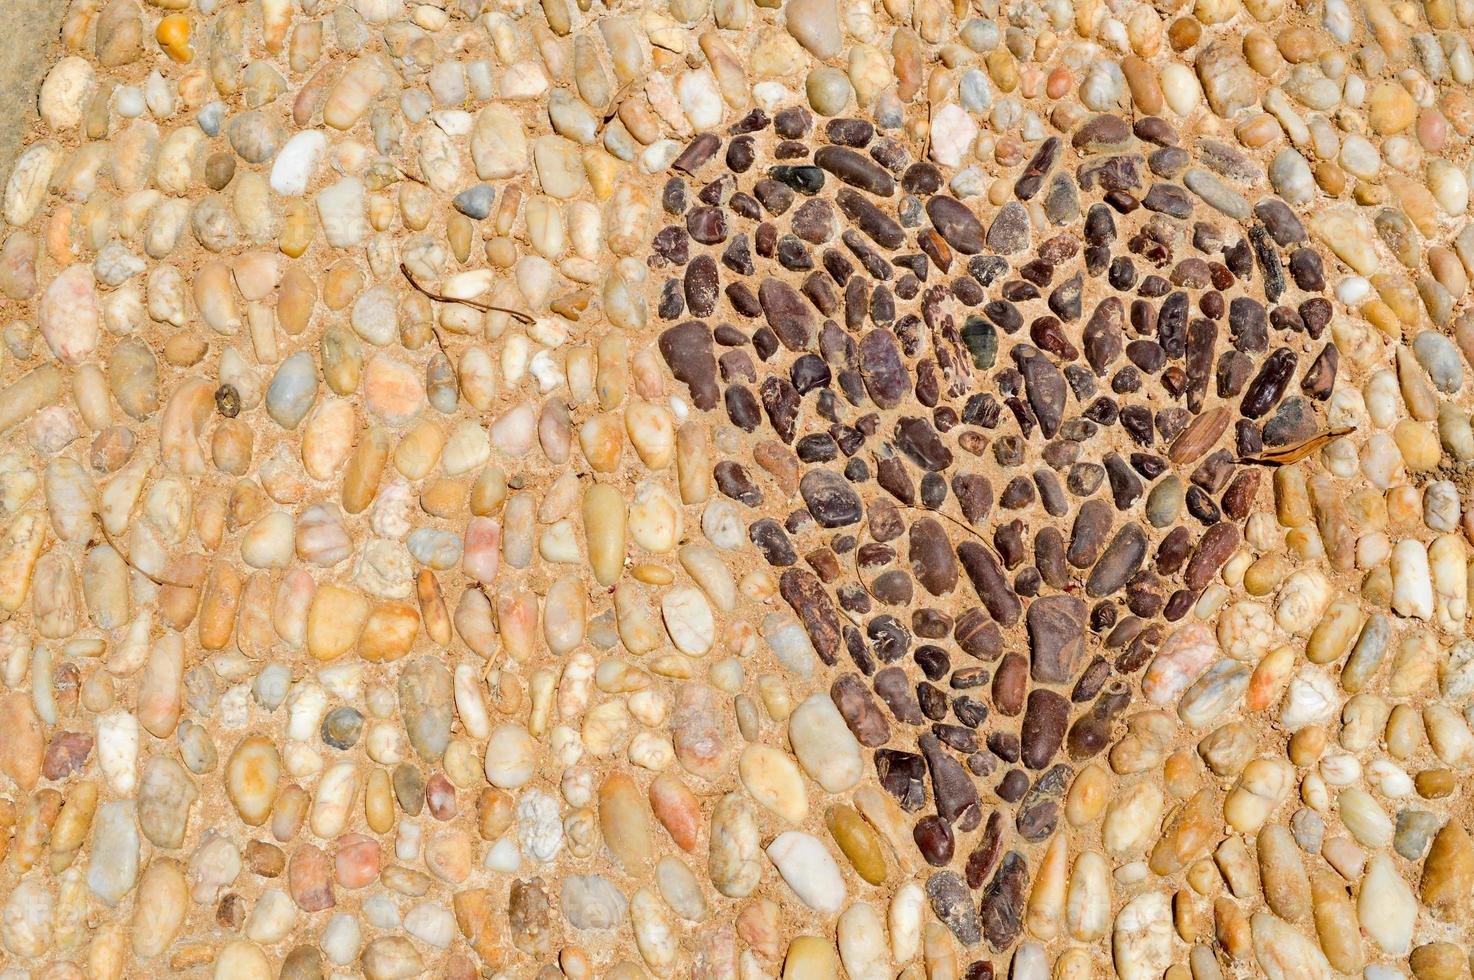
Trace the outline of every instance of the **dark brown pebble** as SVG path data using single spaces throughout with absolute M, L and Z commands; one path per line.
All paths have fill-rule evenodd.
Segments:
M 1032 199 L 1042 187 L 1044 180 L 1053 168 L 1058 159 L 1061 143 L 1059 137 L 1050 137 L 1044 141 L 1026 166 L 1015 186 L 1014 191 L 1017 198 L 1024 201 Z
M 1007 803 L 1017 803 L 1029 789 L 1029 776 L 1021 769 L 1010 769 L 993 789 L 993 793 L 998 794 L 998 798 Z
M 1240 538 L 1237 526 L 1229 521 L 1214 525 L 1206 532 L 1183 573 L 1184 584 L 1189 589 L 1200 591 L 1207 586 L 1227 559 L 1238 546 Z
M 759 550 L 770 565 L 777 567 L 786 567 L 797 563 L 798 556 L 781 524 L 771 518 L 763 518 L 750 524 L 748 532 L 750 540 Z
M 1197 602 L 1197 593 L 1189 589 L 1179 589 L 1172 593 L 1163 609 L 1163 618 L 1168 622 L 1177 622 L 1187 614 Z
M 1060 804 L 1075 774 L 1068 764 L 1060 763 L 1041 774 L 1023 797 L 1016 814 L 1015 824 L 1020 837 L 1034 843 L 1044 841 L 1052 835 L 1058 823 Z
M 1091 191 L 1098 187 L 1109 195 L 1119 194 L 1139 188 L 1141 184 L 1140 169 L 1144 161 L 1140 155 L 1117 155 L 1088 160 L 1079 165 L 1075 174 L 1082 190 Z
M 791 207 L 794 200 L 794 192 L 790 187 L 774 179 L 765 178 L 757 182 L 753 188 L 753 194 L 768 214 L 775 216 L 782 215 Z
M 1273 198 L 1265 198 L 1255 205 L 1255 215 L 1264 225 L 1275 242 L 1282 247 L 1306 241 L 1307 234 L 1299 219 L 1284 202 Z
M 923 674 L 931 681 L 939 681 L 946 678 L 951 668 L 950 659 L 944 649 L 933 644 L 923 644 L 917 648 L 913 655 L 913 659 L 922 670 Z
M 694 317 L 709 317 L 715 309 L 719 290 L 719 276 L 715 260 L 709 255 L 699 255 L 687 266 L 684 277 L 684 290 L 686 305 Z
M 846 247 L 859 261 L 870 276 L 881 281 L 887 281 L 893 278 L 893 267 L 885 258 L 873 249 L 861 233 L 853 229 L 845 229 L 841 235 L 841 240 Z
M 723 494 L 750 507 L 758 507 L 763 499 L 762 494 L 751 477 L 741 465 L 731 460 L 725 460 L 716 464 L 713 470 L 714 479 Z
M 1070 579 L 1065 557 L 1066 550 L 1063 536 L 1058 529 L 1051 525 L 1040 529 L 1035 536 L 1034 549 L 1034 562 L 1043 580 L 1049 587 L 1062 590 L 1069 587 Z
M 762 396 L 762 406 L 775 433 L 785 442 L 793 442 L 793 437 L 797 431 L 797 419 L 799 419 L 799 393 L 795 392 L 789 380 L 769 374 L 762 382 L 759 392 Z
M 982 225 L 971 209 L 961 202 L 947 195 L 938 195 L 929 199 L 926 204 L 927 215 L 943 239 L 954 249 L 962 254 L 971 255 L 981 251 L 984 244 L 984 231 Z
M 1118 672 L 1125 674 L 1133 673 L 1146 665 L 1154 655 L 1163 638 L 1163 627 L 1158 622 L 1149 625 L 1130 641 L 1125 652 L 1117 661 L 1115 666 Z
M 944 470 L 952 464 L 953 455 L 927 419 L 909 416 L 899 419 L 895 434 L 895 444 L 910 461 L 921 468 L 934 472 Z
M 950 749 L 954 749 L 966 755 L 977 752 L 977 732 L 965 725 L 947 725 L 937 722 L 932 727 L 932 734 Z
M 1010 947 L 1020 934 L 1022 926 L 1022 918 L 1028 885 L 1028 869 L 1025 859 L 1016 851 L 1010 851 L 1004 855 L 997 871 L 982 897 L 980 907 L 983 931 L 994 952 L 1001 952 Z
M 1057 433 L 1063 418 L 1067 394 L 1067 387 L 1063 376 L 1057 367 L 1045 357 L 1037 353 L 1033 356 L 1019 357 L 1019 366 L 1025 379 L 1029 405 L 1037 419 L 1046 438 L 1053 438 Z M 1018 356 L 1022 346 L 1014 347 L 1013 353 Z
M 999 210 L 988 230 L 985 243 L 992 251 L 1004 255 L 1014 254 L 1027 250 L 1031 241 L 1029 218 L 1024 206 L 1016 201 L 1010 201 Z
M 867 505 L 867 526 L 872 537 L 877 541 L 890 541 L 901 535 L 905 529 L 905 523 L 898 508 L 890 501 L 884 498 L 876 498 Z
M 755 162 L 756 156 L 753 137 L 749 136 L 739 136 L 728 144 L 725 159 L 726 166 L 735 173 L 746 173 Z
M 965 864 L 965 879 L 969 888 L 976 890 L 982 887 L 996 867 L 1003 848 L 1005 831 L 1002 814 L 996 808 L 990 814 L 976 843 Z
M 855 674 L 844 674 L 837 678 L 831 687 L 831 698 L 852 732 L 863 745 L 873 748 L 885 745 L 890 737 L 890 726 L 862 678 Z
M 918 739 L 918 746 L 925 759 L 932 784 L 933 794 L 938 815 L 950 824 L 956 824 L 959 830 L 966 832 L 975 828 L 981 820 L 981 804 L 975 784 L 964 768 L 941 744 L 934 734 L 924 733 Z
M 1028 675 L 1028 664 L 1024 657 L 1017 653 L 1009 653 L 1004 656 L 994 674 L 991 691 L 994 708 L 1001 714 L 1011 717 L 1017 716 L 1023 711 Z
M 687 211 L 687 230 L 691 237 L 701 244 L 717 244 L 725 240 L 728 232 L 725 214 L 720 208 L 712 206 L 701 206 Z
M 822 244 L 831 240 L 836 233 L 836 221 L 831 204 L 823 198 L 817 198 L 805 202 L 794 212 L 790 226 L 795 235 L 805 241 L 815 244 Z
M 737 281 L 728 284 L 725 290 L 728 301 L 739 315 L 750 318 L 755 317 L 761 312 L 761 305 L 757 297 L 744 282 Z
M 987 618 L 981 609 L 971 608 L 959 615 L 953 627 L 953 639 L 964 652 L 978 660 L 995 661 L 1002 654 L 1003 642 L 1002 634 L 997 623 Z
M 766 112 L 760 108 L 754 108 L 731 126 L 728 131 L 730 135 L 739 136 L 745 134 L 761 131 L 770 125 L 770 120 Z
M 1264 362 L 1245 390 L 1240 406 L 1240 412 L 1245 418 L 1259 419 L 1278 403 L 1291 381 L 1298 360 L 1294 351 L 1286 346 L 1275 350 Z
M 1291 253 L 1289 265 L 1290 273 L 1296 284 L 1302 291 L 1317 292 L 1326 288 L 1322 262 L 1318 254 L 1311 249 L 1302 247 Z
M 917 636 L 928 639 L 943 639 L 951 633 L 954 625 L 952 618 L 946 613 L 940 610 L 927 607 L 922 607 L 913 611 L 912 620 L 912 630 Z
M 1130 127 L 1122 117 L 1108 114 L 1096 115 L 1079 127 L 1071 138 L 1072 146 L 1080 155 L 1092 155 L 1106 153 L 1118 153 L 1130 147 L 1133 141 Z
M 949 864 L 954 854 L 955 846 L 955 838 L 949 823 L 939 815 L 927 815 L 919 820 L 913 828 L 913 839 L 919 851 L 927 863 L 935 867 L 944 867 Z
M 871 641 L 876 655 L 884 662 L 893 663 L 905 656 L 910 644 L 910 635 L 896 618 L 888 613 L 874 618 L 867 624 L 866 633 Z
M 809 110 L 801 106 L 794 106 L 779 111 L 774 118 L 773 122 L 774 128 L 779 136 L 790 139 L 796 139 L 805 135 L 811 128 L 813 119 Z
M 814 160 L 817 165 L 843 182 L 880 197 L 891 197 L 895 191 L 895 179 L 890 173 L 867 157 L 846 146 L 824 146 L 814 153 Z
M 1111 738 L 1113 721 L 1130 703 L 1130 690 L 1124 683 L 1117 681 L 1095 701 L 1091 708 L 1071 725 L 1066 740 L 1067 752 L 1073 761 L 1081 763 L 1102 751 Z
M 1022 611 L 1022 604 L 1010 588 L 997 561 L 985 546 L 975 541 L 965 541 L 958 545 L 957 554 L 983 605 L 994 619 L 1004 626 L 1012 626 L 1017 622 Z
M 864 380 L 865 388 L 871 399 L 881 408 L 892 408 L 899 404 L 910 389 L 910 377 L 902 360 L 894 335 L 888 330 L 876 329 L 865 335 L 859 343 L 859 368 Z
M 734 237 L 722 253 L 721 260 L 722 264 L 740 275 L 752 275 L 755 271 L 747 234 L 740 233 Z M 742 290 L 748 289 L 744 284 Z M 731 294 L 731 287 L 729 287 L 729 297 Z
M 1330 321 L 1333 311 L 1329 300 L 1323 297 L 1312 297 L 1302 302 L 1297 309 L 1307 334 L 1313 339 L 1319 339 L 1323 334 Z
M 925 889 L 934 913 L 952 932 L 964 946 L 973 946 L 981 940 L 981 925 L 972 904 L 972 899 L 962 879 L 954 871 L 939 871 L 928 879 Z M 916 833 L 919 846 L 921 832 L 919 822 Z
M 1236 475 L 1223 494 L 1221 502 L 1225 514 L 1230 520 L 1241 521 L 1247 517 L 1253 505 L 1258 490 L 1260 471 L 1254 468 L 1246 468 Z
M 1178 136 L 1174 128 L 1165 120 L 1155 116 L 1147 116 L 1137 119 L 1133 125 L 1133 132 L 1140 139 L 1161 146 L 1169 146 L 1176 145 Z
M 760 285 L 758 299 L 767 322 L 787 349 L 795 351 L 803 351 L 811 348 L 815 338 L 814 314 L 801 295 L 784 281 L 771 276 L 765 278 Z
M 955 556 L 949 538 L 939 521 L 925 516 L 914 522 L 910 530 L 908 558 L 914 575 L 921 584 L 931 595 L 948 595 L 957 586 L 958 570 Z
M 853 118 L 836 118 L 828 121 L 825 126 L 825 135 L 829 142 L 849 147 L 865 147 L 874 136 L 875 130 L 873 124 L 866 120 Z
M 1134 522 L 1128 522 L 1117 532 L 1092 570 L 1086 584 L 1087 595 L 1096 598 L 1110 595 L 1119 590 L 1140 567 L 1146 556 L 1147 538 L 1141 527 Z
M 1082 703 L 1089 700 L 1095 696 L 1111 675 L 1111 667 L 1104 658 L 1097 655 L 1082 672 L 1071 691 L 1070 700 L 1074 703 Z
M 840 639 L 840 630 L 838 617 L 823 586 L 811 572 L 797 568 L 789 568 L 780 577 L 780 593 L 803 623 L 818 654 L 826 664 L 832 665 L 837 662 Z
M 658 346 L 675 379 L 687 384 L 694 404 L 704 411 L 715 407 L 719 390 L 716 378 L 717 372 L 710 331 L 704 324 L 696 321 L 689 321 L 662 331 L 658 341 Z
M 1218 328 L 1212 320 L 1196 318 L 1189 323 L 1185 346 L 1187 383 L 1185 389 L 1187 405 L 1190 411 L 1200 411 L 1206 394 L 1208 382 L 1212 372 Z
M 1111 452 L 1105 457 L 1104 464 L 1110 485 L 1113 502 L 1118 510 L 1126 511 L 1140 498 L 1144 491 L 1143 483 L 1123 459 L 1117 453 Z M 1123 409 L 1122 422 L 1126 424 L 1130 416 Z
M 1092 567 L 1099 558 L 1100 552 L 1114 519 L 1114 515 L 1111 506 L 1103 500 L 1096 498 L 1082 503 L 1074 521 L 1067 559 L 1073 567 L 1083 569 Z
M 855 190 L 847 187 L 840 189 L 836 195 L 835 200 L 842 213 L 877 244 L 884 248 L 896 249 L 905 243 L 905 234 L 898 224 Z
M 1038 688 L 1028 694 L 1021 730 L 1022 762 L 1029 768 L 1037 770 L 1047 766 L 1062 744 L 1069 713 L 1069 701 L 1054 690 Z
M 756 381 L 756 372 L 751 358 L 747 351 L 742 349 L 732 349 L 724 352 L 718 359 L 722 379 L 729 383 L 743 380 Z
M 910 681 L 902 667 L 891 666 L 883 668 L 876 673 L 873 679 L 873 684 L 876 694 L 887 706 L 895 718 L 902 723 L 913 725 L 921 725 L 925 720 Z
M 875 762 L 878 779 L 882 787 L 893 796 L 904 810 L 914 812 L 926 804 L 925 778 L 926 764 L 920 755 L 900 750 L 882 748 L 875 751 Z
M 696 136 L 671 163 L 671 168 L 693 175 L 714 156 L 721 143 L 720 138 L 711 133 L 703 133 Z
M 932 721 L 939 722 L 946 717 L 946 692 L 929 681 L 917 681 L 917 703 L 921 705 L 921 713 Z
M 909 194 L 925 196 L 936 193 L 941 187 L 943 183 L 941 173 L 934 165 L 924 161 L 915 163 L 906 169 L 901 181 L 902 189 Z
M 1339 353 L 1335 345 L 1328 342 L 1307 369 L 1301 382 L 1301 390 L 1308 396 L 1317 400 L 1326 400 L 1333 390 L 1339 364 Z
M 1030 643 L 1031 674 L 1036 683 L 1063 684 L 1072 681 L 1084 655 L 1084 630 L 1086 611 L 1084 602 L 1076 596 L 1055 595 L 1038 599 L 1030 605 L 1026 618 Z

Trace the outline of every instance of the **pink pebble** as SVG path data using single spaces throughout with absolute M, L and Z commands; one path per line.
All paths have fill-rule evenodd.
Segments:
M 378 841 L 363 834 L 352 833 L 338 838 L 335 857 L 335 876 L 339 885 L 353 889 L 364 887 L 376 879 L 380 869 L 381 856 Z

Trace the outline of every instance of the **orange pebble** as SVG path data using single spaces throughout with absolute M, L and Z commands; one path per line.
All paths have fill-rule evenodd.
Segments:
M 1059 99 L 1063 97 L 1071 90 L 1073 83 L 1072 73 L 1066 68 L 1060 67 L 1050 72 L 1046 87 L 1046 94 L 1051 99 Z
M 190 25 L 188 17 L 183 14 L 172 14 L 162 18 L 158 24 L 155 32 L 157 43 L 174 62 L 183 63 L 190 61 L 194 55 L 190 46 Z

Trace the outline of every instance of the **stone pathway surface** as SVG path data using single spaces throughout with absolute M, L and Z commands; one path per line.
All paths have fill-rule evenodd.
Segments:
M 495 0 L 71 0 L 0 202 L 0 978 L 102 979 L 158 974 L 298 980 L 332 976 L 928 980 L 1271 977 L 1469 978 L 1474 861 L 1467 779 L 1474 762 L 1474 641 L 1467 639 L 1474 517 L 1470 204 L 1474 4 L 1466 0 L 1051 0 L 663 0 L 657 4 Z

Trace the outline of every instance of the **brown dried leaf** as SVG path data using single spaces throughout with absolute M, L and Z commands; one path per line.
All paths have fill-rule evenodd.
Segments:
M 1355 426 L 1350 426 L 1328 430 L 1318 434 L 1302 442 L 1257 454 L 1239 457 L 1238 463 L 1272 466 L 1289 465 L 1307 457 L 1332 441 L 1355 432 Z

